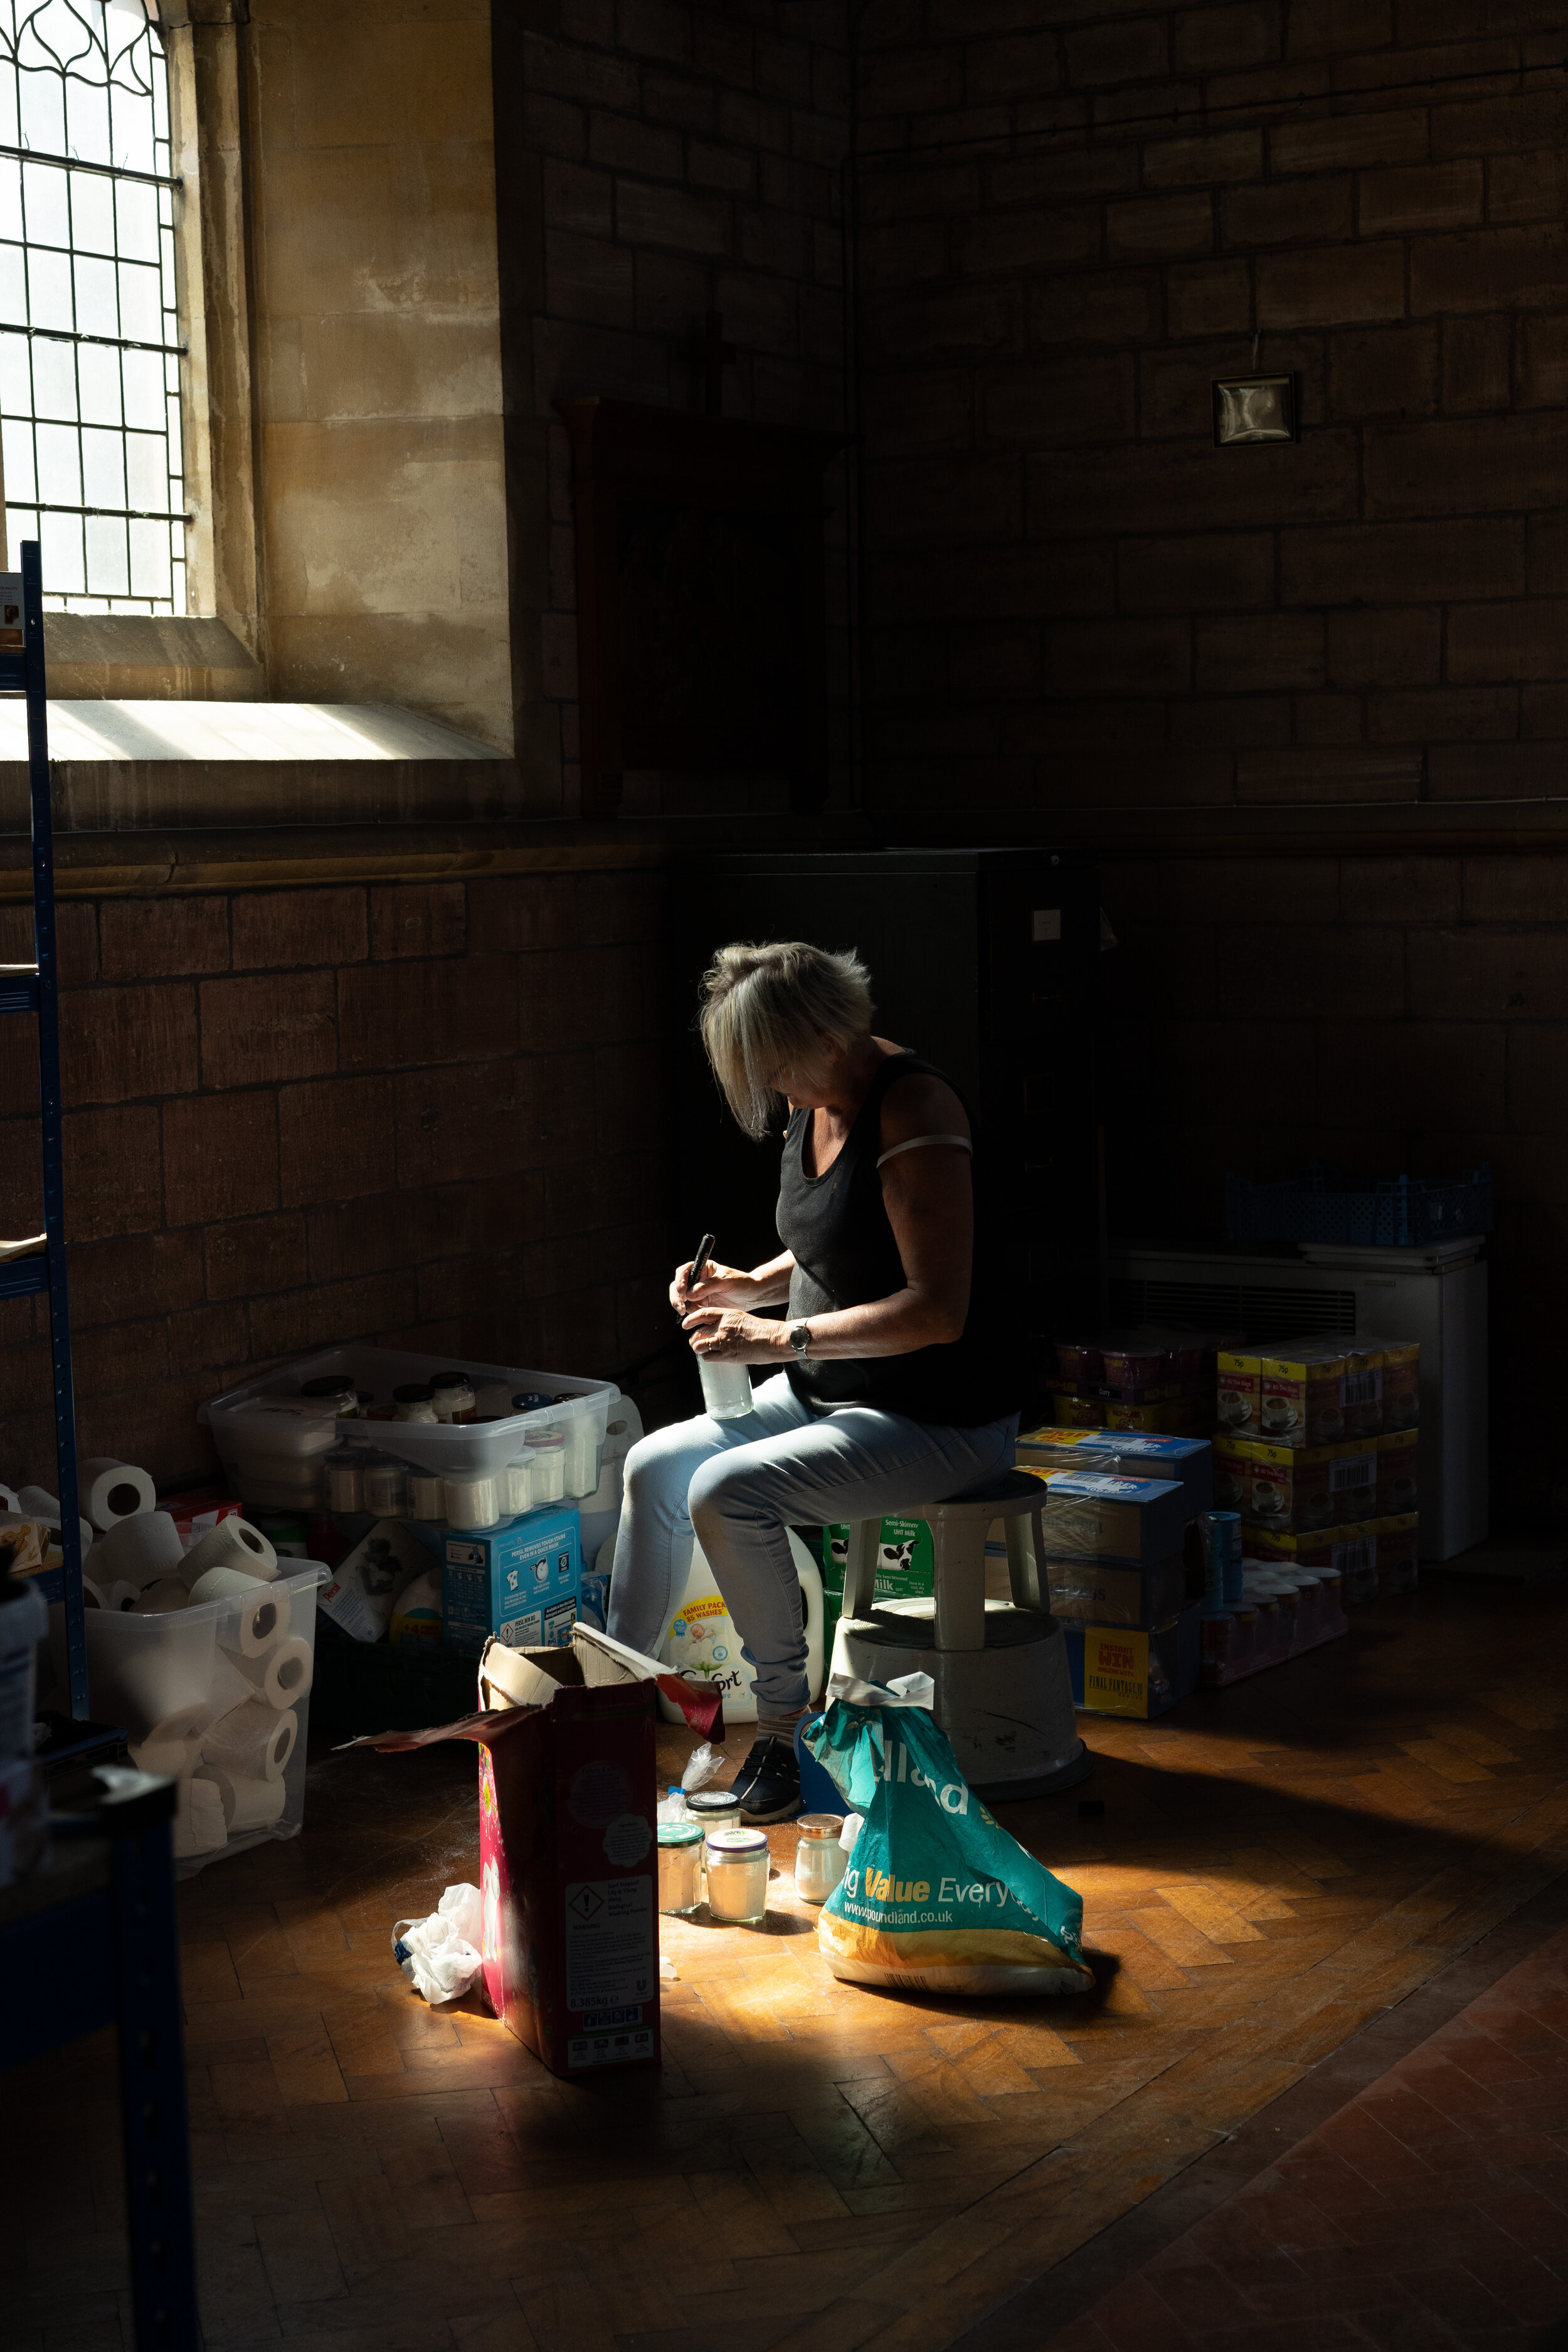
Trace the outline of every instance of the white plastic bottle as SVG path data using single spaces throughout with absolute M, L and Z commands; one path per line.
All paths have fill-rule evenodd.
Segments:
M 684 1675 L 699 1678 L 721 1691 L 727 1723 L 755 1721 L 754 1670 L 742 1655 L 742 1645 L 711 1570 L 700 1546 L 693 1542 L 690 1569 L 681 1596 L 658 1652 L 661 1660 Z M 824 1611 L 821 1570 L 794 1530 L 786 1531 L 803 1596 L 810 1696 L 819 1696 L 824 1681 Z M 679 1708 L 661 1693 L 659 1704 L 667 1722 L 682 1722 Z

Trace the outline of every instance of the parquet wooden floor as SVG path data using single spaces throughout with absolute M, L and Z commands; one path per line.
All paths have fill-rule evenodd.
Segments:
M 312 1769 L 303 1838 L 215 1865 L 184 1891 L 184 1977 L 205 2326 L 215 2347 L 287 2341 L 320 2352 L 935 2352 L 1191 2163 L 1568 1866 L 1568 1586 L 1499 1591 L 1447 1580 L 1361 1614 L 1349 1639 L 1152 1726 L 1080 1718 L 1099 1767 L 1084 1790 L 1005 1812 L 1006 1825 L 1082 1892 L 1100 1989 L 1074 2001 L 963 2006 L 837 1985 L 817 1958 L 814 1915 L 793 1896 L 790 1832 L 773 1833 L 776 1875 L 765 1933 L 667 1921 L 666 2063 L 659 2076 L 558 2083 L 488 2017 L 427 2011 L 391 1963 L 390 1925 L 477 1871 L 472 1751 L 327 1757 Z M 125 2347 L 111 2053 L 100 2039 L 10 2079 L 5 2343 L 24 2352 Z M 51 2163 L 72 2190 L 28 2189 Z M 1103 1801 L 1103 1818 L 1079 1819 L 1080 1796 Z
M 1368 2352 L 1416 2341 L 1426 2352 L 1542 2352 L 1542 2332 L 1568 2316 L 1568 1928 L 1514 1968 L 1241 2190 L 1049 2341 L 1053 2352 Z

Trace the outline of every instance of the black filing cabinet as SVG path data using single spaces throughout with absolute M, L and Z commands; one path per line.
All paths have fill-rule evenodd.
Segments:
M 1092 1324 L 1100 1315 L 1102 1247 L 1096 1045 L 1101 921 L 1095 865 L 1076 853 L 1038 850 L 886 850 L 846 853 L 712 855 L 684 866 L 672 891 L 672 987 L 678 1034 L 674 1183 L 678 1255 L 689 1255 L 705 1230 L 716 1233 L 718 1256 L 733 1264 L 754 1265 L 776 1251 L 777 1139 L 754 1145 L 734 1126 L 709 1070 L 695 1024 L 700 975 L 716 949 L 731 940 L 805 940 L 829 950 L 856 949 L 872 974 L 878 1033 L 913 1048 L 948 1072 L 970 1103 L 993 1173 L 993 1198 L 1016 1242 L 1019 1310 L 1029 1330 L 1031 1368 L 1043 1374 L 1051 1337 Z

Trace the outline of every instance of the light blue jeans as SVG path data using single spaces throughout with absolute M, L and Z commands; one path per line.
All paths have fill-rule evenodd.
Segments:
M 657 1431 L 636 1444 L 625 1460 L 625 1493 L 609 1598 L 608 1632 L 629 1647 L 657 1655 L 685 1584 L 688 1538 L 695 1531 L 755 1674 L 759 1732 L 788 1738 L 809 1696 L 798 1579 L 784 1531 L 792 1524 L 838 1524 L 890 1515 L 985 1484 L 1012 1466 L 1018 1416 L 970 1429 L 924 1424 L 886 1409 L 850 1405 L 814 1413 L 796 1396 L 785 1373 L 757 1388 L 751 1415 L 721 1423 L 704 1415 Z

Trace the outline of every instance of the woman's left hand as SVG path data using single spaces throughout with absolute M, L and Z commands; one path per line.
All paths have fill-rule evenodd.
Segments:
M 788 1355 L 787 1326 L 778 1320 L 753 1316 L 738 1308 L 696 1307 L 683 1320 L 683 1327 L 690 1335 L 690 1345 L 699 1357 L 723 1362 L 750 1363 L 777 1362 Z

